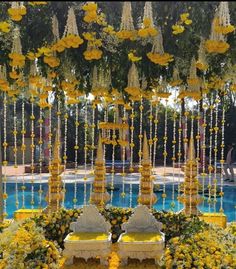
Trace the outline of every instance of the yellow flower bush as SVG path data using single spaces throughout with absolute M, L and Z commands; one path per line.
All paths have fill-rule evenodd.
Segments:
M 4 229 L 3 233 L 1 234 L 0 241 L 0 248 L 3 253 L 3 259 L 0 260 L 0 268 L 23 269 L 37 268 L 41 269 L 46 268 L 51 269 L 55 268 L 59 268 L 60 252 L 59 248 L 52 242 L 46 240 L 43 234 L 43 230 L 36 226 L 35 222 L 31 221 L 27 221 L 21 224 L 17 223 L 11 224 L 8 228 Z
M 10 17 L 13 21 L 18 21 L 22 20 L 22 18 L 25 14 L 26 16 L 26 10 L 25 6 L 21 6 L 23 7 L 16 8 L 12 8 L 12 7 L 8 9 L 8 13 Z
M 215 228 L 211 225 L 209 228 L 188 238 L 181 237 L 177 237 L 173 238 L 169 241 L 169 245 L 165 252 L 164 263 L 167 269 L 176 268 L 190 268 L 188 269 L 197 268 L 236 268 L 236 258 L 235 247 L 236 239 L 223 230 L 219 228 Z
M 174 56 L 167 53 L 163 53 L 163 54 L 148 52 L 150 53 L 147 53 L 147 56 L 153 63 L 158 64 L 162 66 L 167 66 L 170 62 L 174 61 L 173 57 Z
M 205 47 L 208 53 L 220 53 L 224 54 L 223 53 L 227 52 L 230 46 L 227 42 L 223 41 L 211 40 L 207 40 L 205 43 Z
M 0 23 L 0 32 L 2 32 L 6 33 L 10 32 L 10 24 L 8 22 L 4 21 L 3 21 L 1 22 Z

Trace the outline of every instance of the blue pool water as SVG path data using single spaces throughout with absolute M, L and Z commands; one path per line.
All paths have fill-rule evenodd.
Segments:
M 224 193 L 223 208 L 229 222 L 236 221 L 236 187 L 228 186 L 224 186 Z M 126 195 L 124 198 L 120 195 L 122 191 L 122 185 L 115 185 L 118 189 L 113 191 L 113 199 L 112 206 L 123 207 L 130 207 L 130 186 L 128 183 L 125 187 L 125 191 Z M 13 218 L 14 212 L 16 210 L 15 199 L 15 183 L 7 183 L 7 191 L 8 195 L 7 202 L 7 208 L 8 218 Z M 66 187 L 65 208 L 73 208 L 74 188 L 74 183 L 67 183 Z M 77 187 L 77 207 L 82 207 L 84 200 L 84 184 L 78 182 Z M 166 191 L 167 197 L 165 201 L 165 210 L 167 211 L 171 210 L 170 206 L 172 201 L 172 185 L 166 185 Z M 31 208 L 31 184 L 26 182 L 25 199 L 25 208 Z M 138 184 L 132 184 L 132 207 L 135 207 L 137 204 L 138 188 Z M 34 182 L 34 208 L 38 208 L 39 204 L 39 196 L 38 192 L 39 188 L 39 184 Z M 161 197 L 162 192 L 156 192 L 158 199 L 157 203 L 153 207 L 158 210 L 163 210 L 163 200 Z M 43 183 L 42 186 L 43 191 L 42 198 L 42 202 L 41 206 L 44 207 L 47 205 L 45 198 L 47 191 L 48 187 L 46 183 Z M 181 210 L 183 208 L 182 203 L 178 205 L 177 196 L 177 190 L 178 186 L 175 184 L 175 207 L 172 209 L 175 211 Z M 19 210 L 22 206 L 22 193 L 21 188 L 22 184 L 18 184 Z M 202 212 L 209 212 L 209 206 L 207 202 L 200 205 L 199 208 Z M 90 189 L 90 184 L 87 184 L 86 190 L 87 196 L 87 203 L 89 199 Z M 217 198 L 216 208 L 216 212 L 219 212 L 220 204 L 220 198 Z M 214 212 L 213 206 L 210 207 L 210 212 Z M 159 188 L 162 188 L 161 184 Z M 110 193 L 112 191 L 107 191 Z

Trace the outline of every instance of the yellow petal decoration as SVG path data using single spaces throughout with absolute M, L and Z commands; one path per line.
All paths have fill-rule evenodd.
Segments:
M 205 47 L 208 53 L 222 53 L 222 54 L 226 52 L 228 50 L 230 46 L 227 42 L 215 40 L 207 40 L 205 43 Z
M 86 60 L 98 60 L 102 57 L 102 53 L 103 54 L 101 50 L 97 49 L 92 49 L 90 50 L 86 50 L 83 54 Z
M 173 25 L 172 28 L 173 32 L 172 33 L 176 35 L 177 35 L 184 32 L 185 28 L 184 26 L 177 24 Z
M 1 22 L 0 23 L 0 32 L 8 33 L 10 30 L 10 24 L 4 21 L 3 21 Z
M 51 56 L 45 56 L 43 60 L 44 60 L 44 62 L 48 64 L 50 67 L 56 67 L 60 65 L 60 61 L 59 58 L 58 58 Z
M 128 57 L 130 61 L 135 62 L 139 61 L 143 58 L 141 57 L 139 57 L 135 56 L 133 52 L 132 52 L 128 54 Z
M 130 30 L 122 30 L 116 33 L 116 34 L 118 38 L 126 40 L 125 39 L 135 40 L 137 35 L 137 32 L 135 30 L 131 31 L 132 30 L 128 31 Z
M 23 5 L 22 7 L 16 8 L 10 8 L 8 9 L 8 13 L 12 20 L 15 21 L 19 21 L 23 18 L 21 17 L 26 14 L 26 9 Z
M 174 56 L 167 53 L 162 54 L 149 52 L 148 54 L 147 52 L 147 56 L 153 63 L 158 64 L 162 66 L 167 66 L 169 63 L 170 62 L 174 61 L 173 57 Z
M 46 5 L 48 3 L 45 1 L 41 1 L 35 2 L 37 1 L 33 2 L 31 1 L 30 0 L 29 5 L 34 6 Z

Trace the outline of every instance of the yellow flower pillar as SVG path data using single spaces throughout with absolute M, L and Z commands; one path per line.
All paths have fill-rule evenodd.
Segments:
M 95 173 L 94 171 L 95 176 L 93 184 L 93 192 L 91 193 L 90 200 L 91 204 L 95 204 L 98 207 L 102 207 L 110 200 L 110 196 L 106 190 L 105 185 L 106 184 L 105 179 L 105 174 L 106 170 L 105 169 L 105 165 L 103 157 L 103 153 L 102 140 L 100 134 L 99 136 L 98 146 L 97 153 L 97 157 L 95 163 Z
M 189 145 L 187 162 L 185 168 L 184 192 L 184 194 L 179 199 L 184 205 L 184 207 L 183 212 L 188 215 L 197 215 L 201 214 L 197 207 L 197 205 L 201 203 L 202 199 L 198 194 L 198 188 L 199 190 L 197 175 L 197 163 L 195 157 L 195 153 L 193 136 L 192 138 L 191 136 Z
M 140 181 L 141 186 L 141 190 L 140 194 L 138 198 L 138 202 L 149 207 L 157 202 L 157 198 L 153 190 L 153 181 L 152 174 L 151 161 L 150 161 L 148 145 L 147 139 L 146 132 L 144 133 L 143 150 L 142 168 L 141 173 L 141 183 Z
M 49 179 L 48 193 L 46 199 L 48 205 L 44 211 L 47 212 L 51 213 L 57 211 L 60 207 L 60 203 L 63 199 L 64 192 L 63 191 L 63 186 L 61 176 L 60 176 L 63 171 L 63 165 L 61 165 L 60 150 L 60 136 L 57 130 L 56 135 L 54 147 L 53 159 L 49 168 L 50 173 L 51 175 Z

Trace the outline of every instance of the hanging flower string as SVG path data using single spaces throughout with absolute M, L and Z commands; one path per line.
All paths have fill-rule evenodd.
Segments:
M 16 180 L 15 183 L 15 194 L 16 202 L 15 200 L 16 209 L 20 208 L 19 207 L 18 192 L 18 184 L 17 169 L 18 165 L 17 167 L 17 128 L 16 121 L 17 123 L 16 106 L 16 98 L 14 95 L 13 100 L 13 122 L 14 128 L 13 132 L 14 140 L 14 146 L 13 150 L 14 154 L 14 164 Z
M 74 208 L 76 208 L 77 200 L 77 181 L 78 165 L 78 148 L 79 150 L 78 141 L 78 129 L 79 125 L 78 114 L 78 103 L 76 103 L 75 106 L 75 144 L 74 148 L 75 152 L 75 173 L 74 190 L 74 196 L 73 200 Z
M 217 198 L 216 200 L 217 188 L 217 180 L 216 176 L 217 170 L 217 160 L 218 144 L 217 145 L 218 139 L 218 133 L 219 129 L 218 124 L 218 105 L 220 101 L 217 97 L 215 100 L 215 122 L 214 131 L 215 135 L 214 137 L 215 141 L 214 146 L 214 181 L 213 179 L 214 187 L 214 197 L 213 202 L 214 208 L 214 212 L 216 212 L 216 206 Z
M 49 108 L 49 126 L 48 141 L 49 157 L 49 169 L 51 169 L 52 155 L 52 105 L 50 105 Z M 49 184 L 48 201 L 49 206 L 51 204 L 51 184 Z M 50 210 L 51 212 L 50 206 L 49 208 L 49 214 L 51 213 Z
M 24 94 L 22 94 L 22 130 L 21 128 L 22 142 L 21 148 L 22 154 L 22 165 L 24 168 L 25 164 L 25 152 L 26 148 L 25 141 L 25 136 L 26 132 L 25 127 L 25 109 Z M 22 192 L 22 207 L 24 210 L 25 206 L 25 188 L 26 190 L 25 183 L 25 171 L 23 171 L 22 180 L 22 184 L 21 188 Z
M 133 164 L 133 155 L 134 145 L 135 147 L 134 142 L 134 115 L 135 117 L 134 110 L 134 102 L 132 99 L 131 108 L 132 106 L 130 118 L 131 120 L 131 124 L 130 128 L 131 132 L 130 139 L 130 146 L 131 150 L 130 155 L 130 167 L 129 171 L 132 173 L 134 171 Z M 133 197 L 132 188 L 132 182 L 130 182 L 130 208 L 132 208 L 132 195 Z
M 190 198 L 190 216 L 192 212 L 192 190 L 191 186 L 193 186 L 193 170 L 191 167 L 190 172 L 190 188 L 189 192 Z M 191 117 L 191 138 L 193 138 L 194 131 L 193 128 L 194 116 L 194 114 L 192 114 Z M 186 194 L 186 185 L 185 187 L 185 196 Z
M 209 196 L 208 201 L 209 206 L 208 210 L 210 213 L 211 209 L 211 197 L 212 179 L 212 172 L 214 168 L 213 169 L 212 162 L 212 148 L 213 130 L 213 108 L 214 110 L 213 101 L 213 95 L 211 92 L 211 104 L 209 108 L 210 108 L 210 128 L 209 130 L 210 134 L 209 151 L 209 160 L 208 173 L 209 171 L 208 178 L 208 192 Z
M 223 205 L 223 196 L 224 198 L 223 186 L 224 180 L 223 180 L 224 162 L 224 152 L 225 144 L 224 140 L 225 126 L 225 108 L 224 104 L 226 92 L 224 89 L 223 93 L 222 104 L 223 102 L 222 109 L 222 113 L 221 130 L 221 135 L 222 133 L 221 140 L 221 161 L 220 159 L 221 166 L 220 183 L 220 194 L 219 192 L 220 198 L 220 207 L 219 211 L 222 213 L 224 212 Z
M 178 212 L 180 209 L 180 192 L 181 186 L 180 181 L 181 165 L 182 149 L 182 109 L 180 109 L 178 125 L 178 155 L 177 153 L 178 157 L 178 167 L 179 171 L 178 176 L 178 199 L 177 197 L 178 201 Z M 180 101 L 180 105 L 181 103 L 183 101 Z
M 57 96 L 58 100 L 57 114 L 57 138 L 59 140 L 54 142 L 57 144 L 57 148 L 56 148 L 58 156 L 57 157 L 59 161 L 60 159 L 60 152 L 61 132 L 61 114 L 61 99 L 60 101 L 59 96 Z M 61 184 L 60 180 L 57 180 L 57 210 L 59 210 L 60 206 L 60 199 L 61 195 L 60 193 L 61 189 L 60 182 Z M 60 165 L 57 165 L 57 172 L 59 178 L 60 176 Z
M 152 165 L 152 153 L 153 137 L 152 131 L 153 127 L 153 106 L 151 100 L 150 103 L 150 113 L 148 117 L 149 119 L 149 142 L 148 140 L 149 144 L 149 148 L 150 160 L 150 165 Z M 153 168 L 152 171 L 153 173 Z
M 67 112 L 67 105 L 65 108 L 64 121 L 65 121 L 64 126 L 64 153 L 63 157 L 64 165 L 63 186 L 63 192 L 64 194 L 62 198 L 63 198 L 62 201 L 62 206 L 65 207 L 65 203 L 66 187 L 66 174 L 67 158 L 67 143 L 68 127 L 68 120 L 69 116 Z
M 39 189 L 38 194 L 39 192 L 39 208 L 43 207 L 42 206 L 42 192 L 43 194 L 42 185 L 42 161 L 43 156 L 42 152 L 43 140 L 42 136 L 43 120 L 43 115 L 42 108 L 40 105 L 40 109 L 39 123 L 39 155 L 39 181 L 40 179 Z
M 4 168 L 3 177 L 3 183 L 4 181 L 3 189 L 4 211 L 4 217 L 7 217 L 7 197 L 8 199 L 7 190 L 7 183 L 6 168 L 7 164 L 8 164 L 6 155 L 8 143 L 7 142 L 7 116 L 6 118 L 7 112 L 7 94 L 5 90 L 4 93 L 4 102 L 3 100 L 4 106 L 3 110 L 4 118 L 4 141 L 3 146 L 4 150 L 3 154 L 4 158 L 3 163 Z
M 126 147 L 123 143 L 122 148 L 122 192 L 121 194 L 122 198 L 125 198 L 125 157 Z M 126 122 L 126 110 L 124 106 L 123 109 L 123 116 L 122 120 L 125 125 Z M 122 137 L 119 138 L 122 139 L 124 142 L 126 139 L 126 131 L 124 130 L 122 130 Z
M 156 151 L 158 138 L 157 137 L 158 118 L 158 103 L 160 102 L 156 101 L 155 102 L 155 112 L 154 127 L 154 134 L 153 143 L 154 141 L 153 146 L 153 161 L 152 163 L 154 164 L 152 164 L 154 172 L 156 171 L 154 170 L 156 165 Z
M 87 98 L 86 96 L 85 103 L 85 115 L 84 132 L 84 205 L 86 205 L 87 201 L 87 182 L 86 184 L 87 178 L 87 153 L 88 149 L 87 140 L 88 124 L 88 109 Z
M 201 139 L 200 132 L 200 118 L 201 120 L 200 111 L 200 103 L 201 102 L 197 101 L 197 114 L 196 118 L 197 122 L 197 133 L 196 138 L 197 144 L 196 159 L 197 173 L 197 177 L 199 177 L 199 164 L 201 159 L 200 158 L 200 137 Z M 199 193 L 199 180 L 196 186 L 197 188 L 197 193 Z
M 141 178 L 142 165 L 141 167 L 142 157 L 142 142 L 143 134 L 142 136 L 143 129 L 142 131 L 143 123 L 143 97 L 141 96 L 139 109 L 140 113 L 140 120 L 139 137 L 139 153 L 138 151 L 139 159 L 139 170 L 140 176 Z M 139 196 L 141 192 L 141 184 L 139 184 Z
M 111 174 L 112 172 L 111 177 L 111 198 L 110 202 L 112 206 L 113 199 L 114 183 L 115 166 L 115 148 L 116 142 L 115 144 L 116 135 L 115 130 L 113 127 L 112 138 L 112 142 L 113 140 L 112 147 L 112 165 Z M 114 105 L 113 110 L 113 121 L 115 124 L 116 120 L 116 108 Z
M 165 203 L 167 195 L 166 194 L 166 166 L 167 150 L 167 126 L 168 122 L 167 113 L 167 107 L 168 99 L 166 99 L 165 102 L 165 114 L 164 131 L 164 138 L 163 136 L 164 144 L 164 148 L 163 153 L 164 161 L 163 166 L 164 164 L 163 181 L 163 192 L 162 196 L 163 200 L 163 205 L 162 207 L 164 211 L 165 209 Z
M 31 117 L 30 115 L 31 123 L 31 204 L 32 210 L 34 207 L 34 168 L 35 170 L 34 163 L 34 154 L 35 148 L 34 139 L 35 135 L 34 130 L 34 122 L 35 118 L 34 113 L 34 97 L 32 94 L 30 99 L 31 103 Z
M 173 151 L 172 158 L 172 169 L 173 167 L 172 174 L 172 197 L 171 208 L 174 209 L 175 207 L 175 184 L 174 186 L 175 180 L 175 171 L 176 155 L 176 120 L 177 116 L 176 112 L 174 112 L 173 117 L 173 132 L 172 149 L 172 153 Z M 175 97 L 174 104 L 174 109 L 176 105 L 176 99 Z
M 207 124 L 206 121 L 206 116 L 207 104 L 203 104 L 203 125 L 202 123 L 203 131 L 203 135 L 202 152 L 202 174 L 201 172 L 202 180 L 202 188 L 203 204 L 204 206 L 205 198 L 205 181 L 207 174 L 205 170 L 206 164 L 206 131 Z M 203 99 L 203 101 L 206 97 L 206 94 L 204 94 Z

